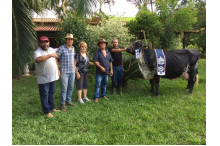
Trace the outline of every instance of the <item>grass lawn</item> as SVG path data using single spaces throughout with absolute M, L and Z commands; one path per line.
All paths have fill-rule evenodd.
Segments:
M 120 17 L 121 21 L 129 22 L 130 21 L 136 18 L 134 17 Z M 111 20 L 118 20 L 120 18 L 118 17 L 115 17 L 111 18 Z
M 67 107 L 67 112 L 54 113 L 54 118 L 48 118 L 42 113 L 36 77 L 23 77 L 21 80 L 12 80 L 12 144 L 15 145 L 99 145 L 161 145 L 206 145 L 206 59 L 201 59 L 199 65 L 199 86 L 194 87 L 193 95 L 187 96 L 188 90 L 186 90 L 187 82 L 182 79 L 174 80 L 161 79 L 159 88 L 160 94 L 160 98 L 154 98 L 154 94 L 150 94 L 150 85 L 148 81 L 142 79 L 134 80 L 130 80 L 128 87 L 124 89 L 123 96 L 115 95 L 111 95 L 110 80 L 107 89 L 107 94 L 108 100 L 100 99 L 98 103 L 88 102 L 83 105 L 76 103 L 77 99 L 76 89 L 74 89 L 72 100 L 77 105 L 74 107 Z M 60 109 L 60 79 L 56 83 L 57 88 L 54 101 L 57 109 Z M 94 77 L 90 76 L 90 83 L 88 93 L 88 97 L 92 100 L 94 93 L 94 85 L 95 81 Z M 34 98 L 33 104 L 28 103 Z

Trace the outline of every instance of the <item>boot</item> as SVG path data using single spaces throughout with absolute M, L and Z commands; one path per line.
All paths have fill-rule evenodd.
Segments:
M 113 94 L 116 94 L 116 88 L 113 88 Z
M 119 94 L 122 95 L 122 87 L 119 87 Z

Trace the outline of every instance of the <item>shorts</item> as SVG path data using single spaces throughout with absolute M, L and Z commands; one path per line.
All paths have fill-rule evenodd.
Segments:
M 77 90 L 88 89 L 88 78 L 89 74 L 87 72 L 86 74 L 82 73 L 80 75 L 80 80 L 79 78 L 78 80 L 76 76 L 76 87 Z

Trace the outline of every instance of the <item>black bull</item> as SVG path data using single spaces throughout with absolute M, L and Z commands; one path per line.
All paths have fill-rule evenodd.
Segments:
M 155 84 L 156 91 L 155 96 L 159 96 L 159 90 L 158 92 L 159 85 L 159 81 L 160 77 L 166 78 L 169 79 L 173 79 L 177 78 L 182 77 L 186 74 L 188 75 L 188 82 L 187 89 L 190 89 L 189 90 L 188 94 L 192 94 L 195 81 L 199 79 L 196 79 L 196 75 L 198 74 L 198 68 L 197 70 L 200 55 L 199 51 L 198 51 L 191 49 L 184 49 L 178 50 L 164 51 L 164 53 L 166 60 L 166 71 L 164 76 L 157 75 L 157 71 L 156 70 L 157 66 L 156 55 L 154 49 L 146 49 L 143 45 L 141 41 L 135 41 L 131 46 L 127 48 L 127 52 L 132 54 L 134 55 L 136 49 L 140 49 L 140 58 L 138 58 L 138 64 L 141 72 L 146 80 L 150 80 L 151 88 L 151 92 L 154 93 L 154 86 Z

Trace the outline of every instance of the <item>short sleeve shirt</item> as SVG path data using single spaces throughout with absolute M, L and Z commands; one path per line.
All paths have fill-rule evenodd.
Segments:
M 111 54 L 112 57 L 114 61 L 112 62 L 113 66 L 122 66 L 122 52 L 112 52 L 111 53 L 112 49 L 116 49 L 112 47 L 108 47 L 110 48 L 108 49 Z M 117 49 L 122 49 L 125 47 L 120 47 Z
M 57 52 L 58 53 L 61 55 L 58 55 L 58 57 L 60 60 L 60 72 L 63 73 L 75 73 L 74 62 L 74 57 L 75 53 L 73 45 L 71 51 L 68 49 L 66 45 L 62 45 L 64 46 L 60 46 Z
M 88 54 L 86 54 L 86 58 L 83 57 L 80 53 L 76 53 L 75 56 L 76 62 L 77 60 L 76 66 L 79 73 L 88 73 L 89 69 L 89 66 L 90 58 Z
M 41 62 L 36 62 L 35 60 L 35 64 L 37 79 L 37 83 L 40 84 L 44 84 L 52 82 L 59 79 L 58 72 L 57 64 L 55 59 L 53 56 L 45 61 Z M 34 55 L 34 59 L 35 59 L 41 56 L 45 56 L 54 53 L 56 53 L 57 50 L 50 47 L 49 47 L 47 52 L 40 48 L 40 47 L 35 51 Z
M 113 60 L 109 51 L 107 49 L 106 52 L 106 58 L 105 58 L 103 53 L 102 53 L 101 49 L 99 49 L 95 51 L 93 61 L 95 61 L 99 62 L 100 65 L 106 69 L 106 71 L 104 72 L 101 71 L 99 67 L 96 66 L 96 74 L 103 75 L 109 74 L 110 64 L 110 62 L 113 62 Z

